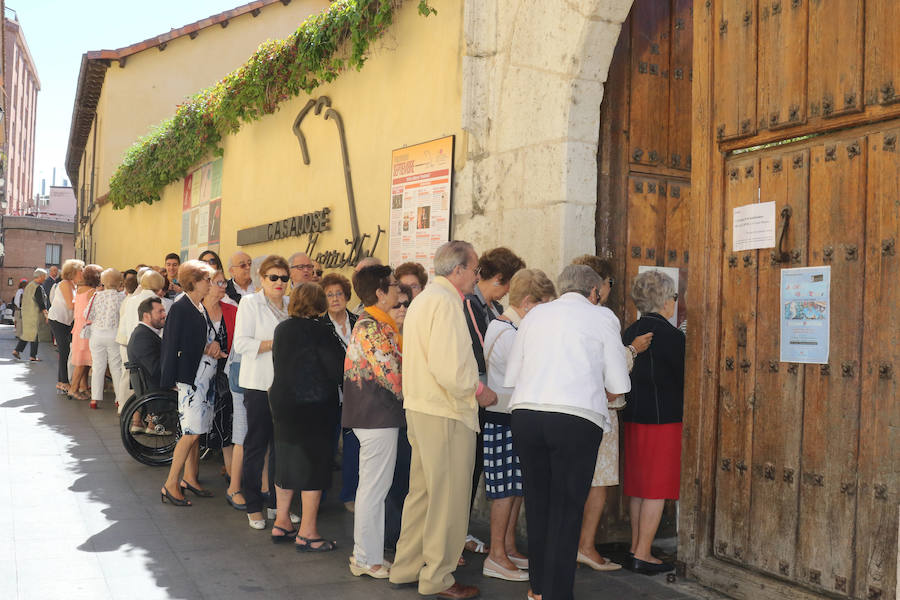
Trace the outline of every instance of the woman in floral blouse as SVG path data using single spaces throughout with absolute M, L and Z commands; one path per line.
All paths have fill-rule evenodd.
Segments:
M 353 276 L 353 286 L 365 306 L 353 330 L 347 350 L 344 369 L 342 426 L 353 430 L 360 442 L 359 461 L 359 478 L 354 517 L 354 551 L 350 559 L 350 570 L 355 576 L 366 575 L 381 579 L 388 578 L 390 565 L 383 557 L 384 544 L 385 500 L 392 482 L 397 452 L 399 428 L 405 425 L 402 403 L 401 380 L 402 337 L 396 323 L 389 312 L 398 302 L 398 284 L 389 267 L 378 265 L 363 268 Z

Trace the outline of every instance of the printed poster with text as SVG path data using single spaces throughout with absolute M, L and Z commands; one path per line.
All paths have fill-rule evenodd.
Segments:
M 813 364 L 827 364 L 829 359 L 830 333 L 830 266 L 821 266 L 787 269 L 781 269 L 780 361 L 785 362 Z
M 218 158 L 192 171 L 184 178 L 181 248 L 181 261 L 197 258 L 206 249 L 219 253 L 221 211 L 223 158 Z
M 434 275 L 433 262 L 435 250 L 450 239 L 451 195 L 454 135 L 392 151 L 389 240 L 389 262 L 393 267 L 406 262 L 419 262 L 424 266 L 431 279 Z

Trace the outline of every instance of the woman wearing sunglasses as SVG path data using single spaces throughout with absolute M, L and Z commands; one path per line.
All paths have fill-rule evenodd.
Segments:
M 265 517 L 263 513 L 265 498 L 261 492 L 263 467 L 266 453 L 273 443 L 273 426 L 267 391 L 271 386 L 274 378 L 272 351 L 274 332 L 277 325 L 288 318 L 286 291 L 290 280 L 287 260 L 280 256 L 270 255 L 260 264 L 259 271 L 262 290 L 243 297 L 237 311 L 233 349 L 241 355 L 239 384 L 244 390 L 244 403 L 247 415 L 247 430 L 244 441 L 244 454 L 242 478 L 245 503 L 250 528 L 261 530 L 265 528 Z M 274 526 L 272 536 L 292 533 Z M 291 492 L 276 489 L 276 494 Z M 270 458 L 270 463 L 275 460 L 274 453 Z

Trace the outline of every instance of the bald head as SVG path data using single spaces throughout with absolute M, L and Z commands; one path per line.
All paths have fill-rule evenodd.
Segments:
M 358 272 L 363 268 L 373 266 L 378 266 L 382 265 L 381 260 L 376 257 L 372 256 L 368 256 L 360 260 L 353 271 Z
M 251 281 L 251 269 L 252 259 L 246 252 L 237 252 L 231 256 L 229 263 L 229 272 L 236 283 L 242 288 L 246 288 Z
M 313 262 L 305 252 L 296 252 L 290 256 L 288 262 L 290 270 L 289 272 L 292 283 L 296 286 L 302 283 L 309 282 L 313 282 L 315 267 Z

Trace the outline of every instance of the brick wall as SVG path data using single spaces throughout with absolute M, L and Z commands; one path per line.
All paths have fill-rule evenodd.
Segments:
M 29 229 L 8 227 L 5 222 L 3 231 L 5 254 L 0 272 L 0 300 L 9 301 L 14 295 L 21 278 L 31 279 L 35 268 L 46 268 L 46 244 L 58 244 L 62 246 L 60 264 L 66 260 L 74 257 L 74 237 L 71 223 L 57 223 L 46 229 L 62 229 L 67 225 L 70 231 L 48 231 L 40 228 L 40 223 L 32 224 Z M 8 216 L 5 221 L 12 221 Z

